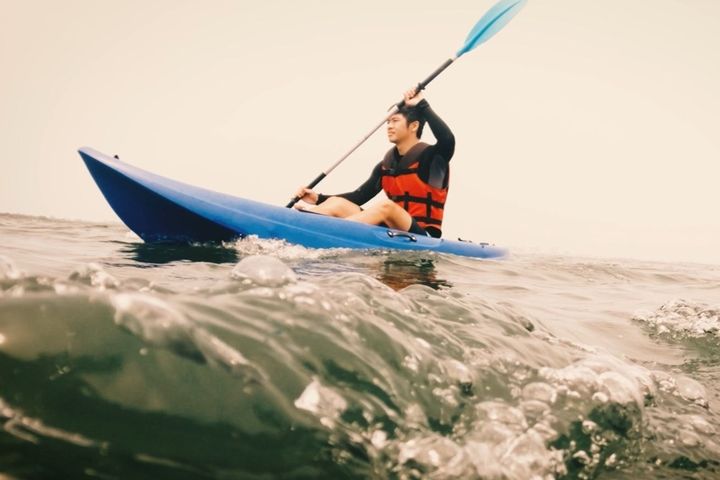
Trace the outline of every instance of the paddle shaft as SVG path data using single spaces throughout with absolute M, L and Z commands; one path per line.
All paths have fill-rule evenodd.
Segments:
M 341 157 L 327 169 L 321 173 L 311 182 L 306 187 L 312 189 L 319 183 L 356 150 L 387 122 L 390 117 L 398 112 L 404 105 L 404 99 L 394 105 L 390 110 L 376 126 L 364 136 Z M 430 75 L 416 86 L 416 94 L 425 89 L 428 84 L 433 80 L 456 60 L 457 56 L 448 59 Z M 296 195 L 286 206 L 286 208 L 292 208 L 302 197 Z

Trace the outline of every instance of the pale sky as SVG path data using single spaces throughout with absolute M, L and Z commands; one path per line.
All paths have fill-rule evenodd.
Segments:
M 311 180 L 374 126 L 405 89 L 423 79 L 461 46 L 470 28 L 495 1 L 294 1 L 68 0 L 61 1 L 0 0 L 0 212 L 117 222 L 76 153 L 78 146 L 90 146 L 156 173 L 207 188 L 283 206 L 298 186 Z M 530 0 L 524 10 L 493 38 L 459 60 L 429 86 L 426 95 L 433 108 L 451 127 L 457 138 L 444 231 L 446 237 L 488 241 L 522 251 L 712 263 L 720 263 L 720 193 L 720 0 Z M 317 191 L 336 194 L 357 188 L 390 145 L 382 130 L 320 184 Z

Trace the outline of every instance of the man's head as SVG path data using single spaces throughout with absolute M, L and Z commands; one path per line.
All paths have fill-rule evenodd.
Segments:
M 388 137 L 391 142 L 396 144 L 403 141 L 409 136 L 413 136 L 420 140 L 425 123 L 424 119 L 416 107 L 411 107 L 403 106 L 400 110 L 389 118 L 387 123 Z

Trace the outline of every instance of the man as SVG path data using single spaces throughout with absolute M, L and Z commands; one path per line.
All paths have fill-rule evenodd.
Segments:
M 432 110 L 420 91 L 417 95 L 414 88 L 404 94 L 405 106 L 387 120 L 387 131 L 389 142 L 396 144 L 375 167 L 369 179 L 354 191 L 332 196 L 319 194 L 302 186 L 296 195 L 307 203 L 314 205 L 308 211 L 375 225 L 385 225 L 391 228 L 439 238 L 442 233 L 441 229 L 445 202 L 447 197 L 449 176 L 449 162 L 454 153 L 455 139 L 449 128 Z M 438 142 L 433 146 L 419 141 L 426 121 Z M 375 197 L 382 189 L 388 198 L 364 210 L 360 206 Z

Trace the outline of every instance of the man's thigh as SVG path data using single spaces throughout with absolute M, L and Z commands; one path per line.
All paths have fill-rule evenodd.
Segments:
M 360 207 L 354 203 L 341 197 L 330 197 L 320 205 L 311 210 L 315 212 L 344 218 L 358 213 L 362 211 Z

